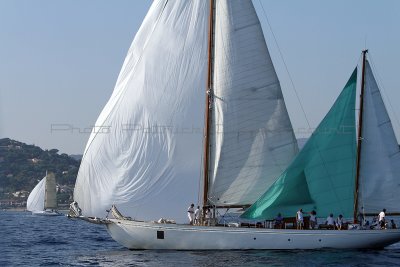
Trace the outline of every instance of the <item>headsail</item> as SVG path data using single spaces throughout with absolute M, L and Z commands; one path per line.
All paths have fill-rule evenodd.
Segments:
M 217 0 L 215 10 L 215 36 L 213 97 L 212 116 L 208 202 L 216 206 L 248 205 L 254 203 L 262 194 L 286 168 L 297 152 L 297 144 L 286 108 L 278 79 L 265 42 L 261 26 L 251 1 L 239 1 Z
M 389 213 L 400 213 L 400 151 L 391 122 L 382 99 L 381 94 L 368 61 L 367 60 L 365 72 L 364 110 L 363 114 L 362 141 L 360 160 L 359 192 L 358 197 L 358 213 L 377 214 L 385 207 Z
M 96 122 L 96 126 L 105 130 L 92 133 L 86 147 L 75 186 L 74 197 L 86 216 L 105 216 L 105 210 L 115 203 L 124 214 L 143 219 L 152 219 L 161 217 L 184 218 L 188 203 L 195 202 L 197 198 L 201 161 L 204 118 L 204 102 L 207 60 L 208 1 L 177 1 L 155 0 L 152 5 L 129 50 L 112 95 Z
M 288 217 L 294 217 L 299 207 L 309 211 L 316 210 L 318 216 L 324 217 L 332 213 L 336 215 L 341 214 L 345 217 L 352 217 L 353 213 L 356 148 L 355 138 L 356 134 L 355 127 L 355 119 L 354 115 L 357 74 L 355 70 L 333 106 L 314 132 L 304 147 L 289 166 L 277 180 L 256 203 L 251 206 L 241 217 L 252 219 L 274 218 L 278 212 Z
M 34 188 L 29 195 L 27 201 L 27 210 L 30 211 L 40 211 L 44 210 L 45 192 L 46 175 Z

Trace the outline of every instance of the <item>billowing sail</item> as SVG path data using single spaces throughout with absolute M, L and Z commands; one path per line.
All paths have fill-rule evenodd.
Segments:
M 294 217 L 297 210 L 301 208 L 307 211 L 315 210 L 320 217 L 324 217 L 332 213 L 336 216 L 341 214 L 345 217 L 353 217 L 355 174 L 356 150 L 355 135 L 355 101 L 357 74 L 356 69 L 333 106 L 314 132 L 304 147 L 289 166 L 265 194 L 242 215 L 243 218 L 256 219 L 274 218 L 279 213 L 286 217 Z
M 46 176 L 45 190 L 44 209 L 57 209 L 57 205 L 56 188 L 56 182 L 54 173 L 48 173 Z
M 113 203 L 125 214 L 139 219 L 156 219 L 164 217 L 180 220 L 185 219 L 187 206 L 196 201 L 198 196 L 202 154 L 202 148 L 207 70 L 207 44 L 209 1 L 177 1 L 155 0 L 152 5 L 129 50 L 122 68 L 112 95 L 96 122 L 96 131 L 91 134 L 83 156 L 75 187 L 74 198 L 82 209 L 84 215 L 95 216 L 104 216 Z
M 255 202 L 286 168 L 297 152 L 297 144 L 286 108 L 278 79 L 267 48 L 259 21 L 251 1 L 241 1 L 217 0 L 215 8 L 215 36 L 213 106 L 212 113 L 210 166 L 208 199 L 210 204 L 221 206 L 238 205 L 249 205 Z
M 360 213 L 378 213 L 385 207 L 389 213 L 400 213 L 400 153 L 397 141 L 379 89 L 374 77 L 368 61 L 367 60 L 365 70 L 364 105 L 362 135 L 362 142 L 360 160 L 359 191 L 358 207 Z
M 29 195 L 27 201 L 27 210 L 30 211 L 40 211 L 44 210 L 45 194 L 45 189 L 46 177 L 44 177 L 34 188 Z

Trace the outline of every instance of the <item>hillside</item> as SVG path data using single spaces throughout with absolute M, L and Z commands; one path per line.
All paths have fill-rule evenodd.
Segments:
M 55 173 L 57 183 L 59 186 L 60 190 L 70 195 L 75 182 L 80 163 L 81 162 L 65 154 L 59 154 L 57 149 L 44 150 L 39 147 L 34 145 L 30 145 L 7 138 L 4 138 L 0 140 L 0 198 L 4 199 L 12 193 L 19 191 L 31 191 L 40 179 L 44 177 L 47 171 Z

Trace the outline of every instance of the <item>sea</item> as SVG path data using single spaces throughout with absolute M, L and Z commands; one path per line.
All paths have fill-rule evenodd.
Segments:
M 265 266 L 400 266 L 400 242 L 381 250 L 331 250 L 247 251 L 173 251 L 139 250 L 132 251 L 123 247 L 111 239 L 104 226 L 92 224 L 82 221 L 68 218 L 64 216 L 51 217 L 35 216 L 28 212 L 0 211 L 0 266 L 175 266 Z

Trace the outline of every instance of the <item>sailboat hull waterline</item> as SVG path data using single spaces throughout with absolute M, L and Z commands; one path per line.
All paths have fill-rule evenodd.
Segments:
M 395 229 L 379 230 L 301 230 L 225 227 L 193 226 L 187 225 L 160 224 L 141 222 L 111 219 L 107 226 L 108 231 L 112 238 L 123 246 L 129 249 L 156 249 L 179 250 L 270 250 L 297 249 L 321 249 L 325 248 L 340 249 L 379 249 L 395 243 L 400 240 L 400 230 Z

